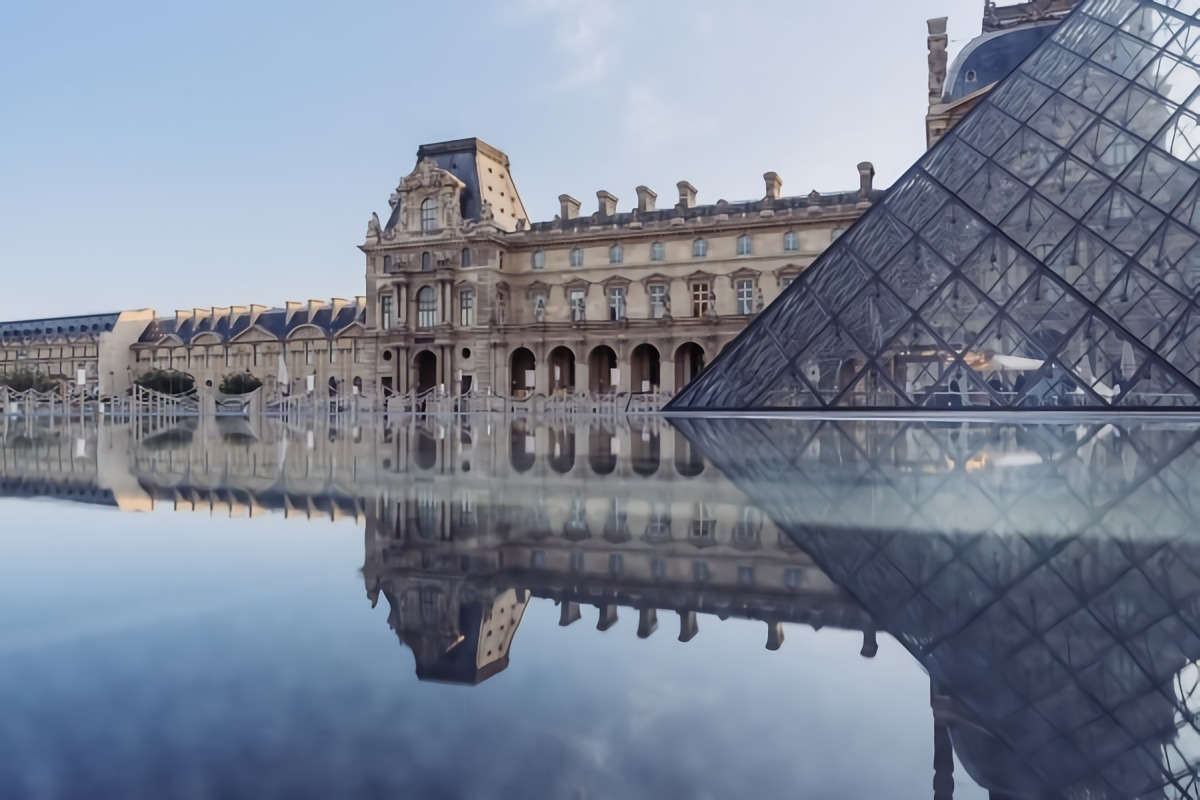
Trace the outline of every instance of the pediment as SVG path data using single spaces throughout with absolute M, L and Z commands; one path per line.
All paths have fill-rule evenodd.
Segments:
M 248 343 L 271 342 L 278 341 L 278 338 L 265 329 L 255 324 L 231 339 L 231 343 L 243 344 Z

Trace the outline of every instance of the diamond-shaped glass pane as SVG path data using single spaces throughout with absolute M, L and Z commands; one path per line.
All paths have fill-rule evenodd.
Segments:
M 1004 305 L 1013 295 L 1039 267 L 1002 236 L 993 236 L 986 245 L 978 249 L 960 268 L 960 272 L 997 304 Z
M 1094 302 L 1100 297 L 1119 273 L 1125 268 L 1127 257 L 1107 244 L 1097 236 L 1085 230 L 1077 230 L 1046 264 L 1065 281 L 1072 286 L 1087 299 Z
M 1095 115 L 1078 103 L 1060 94 L 1052 96 L 1029 121 L 1029 126 L 1062 148 L 1069 146 L 1088 124 L 1093 120 Z
M 1197 174 L 1187 167 L 1152 148 L 1147 148 L 1130 167 L 1121 181 L 1122 185 L 1149 201 L 1162 210 L 1170 212 L 1197 181 Z
M 1134 254 L 1144 245 L 1163 220 L 1163 215 L 1131 194 L 1120 189 L 1115 189 L 1108 194 L 1085 220 L 1088 227 L 1099 236 L 1126 253 Z
M 1090 210 L 1111 184 L 1110 180 L 1101 173 L 1090 168 L 1077 158 L 1069 157 L 1059 162 L 1042 180 L 1037 187 L 1040 194 L 1058 207 L 1077 219 L 1081 218 Z
M 911 307 L 916 308 L 925 302 L 950 273 L 950 268 L 944 261 L 930 246 L 919 240 L 907 245 L 880 274 L 882 281 L 893 290 L 898 297 Z
M 1001 164 L 1010 172 L 1027 183 L 1032 184 L 1037 182 L 1061 153 L 1061 149 L 1031 129 L 1023 128 L 1005 144 L 995 156 L 997 162 Z

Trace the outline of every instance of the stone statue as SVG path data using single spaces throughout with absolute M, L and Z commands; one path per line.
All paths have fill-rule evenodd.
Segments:
M 928 39 L 929 101 L 930 106 L 937 104 L 941 99 L 947 75 L 948 59 L 947 49 L 948 45 L 947 24 L 947 18 L 930 19 L 927 24 L 929 35 Z
M 755 294 L 755 302 L 754 307 L 755 313 L 760 313 L 763 309 L 765 305 L 763 292 L 762 292 L 761 288 L 757 288 Z
M 372 212 L 371 219 L 368 224 L 367 239 L 376 243 L 380 241 L 382 234 L 381 224 L 377 213 Z
M 480 220 L 483 222 L 490 222 L 494 220 L 494 212 L 490 202 L 484 199 L 480 212 Z

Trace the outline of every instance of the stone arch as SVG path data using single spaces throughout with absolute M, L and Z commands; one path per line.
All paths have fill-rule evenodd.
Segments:
M 436 354 L 429 350 L 421 350 L 413 356 L 413 378 L 412 385 L 419 394 L 435 388 L 438 384 L 438 360 Z
M 657 348 L 649 343 L 643 343 L 634 348 L 631 355 L 630 363 L 632 392 L 656 392 L 661 385 L 661 357 Z
M 615 372 L 618 368 L 618 361 L 616 351 L 607 345 L 599 345 L 592 350 L 588 358 L 589 392 L 593 394 L 613 394 L 617 389 L 617 381 L 614 382 Z
M 688 341 L 680 345 L 676 350 L 674 356 L 676 375 L 675 387 L 677 392 L 683 389 L 703 371 L 705 364 L 705 352 L 702 346 L 692 341 Z
M 547 385 L 551 394 L 558 393 L 571 393 L 575 391 L 575 384 L 576 360 L 574 352 L 568 346 L 560 345 L 551 350 L 547 362 Z
M 534 392 L 535 382 L 532 374 L 536 368 L 536 359 L 532 351 L 524 347 L 519 347 L 512 352 L 510 359 L 510 396 L 515 398 L 524 397 Z

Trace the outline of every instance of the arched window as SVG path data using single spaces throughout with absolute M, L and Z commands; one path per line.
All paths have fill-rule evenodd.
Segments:
M 661 242 L 655 242 L 651 244 L 650 251 L 650 257 L 651 261 L 665 261 L 665 245 Z
M 428 251 L 423 251 L 421 259 L 421 265 L 422 271 L 433 271 L 433 265 L 432 254 Z
M 794 252 L 799 250 L 798 234 L 794 231 L 788 231 L 784 236 L 784 252 Z
M 420 208 L 421 220 L 421 232 L 430 232 L 436 230 L 437 225 L 438 202 L 434 197 L 429 197 L 422 201 Z
M 437 293 L 435 288 L 431 286 L 425 286 L 419 290 L 417 295 L 418 311 L 418 328 L 433 328 L 437 319 Z
M 698 258 L 703 258 L 707 256 L 708 249 L 706 240 L 702 238 L 699 238 L 693 241 L 693 257 Z
M 622 246 L 618 244 L 615 244 L 610 247 L 609 254 L 610 264 L 619 264 L 623 262 L 623 250 Z
M 743 256 L 752 254 L 752 245 L 750 235 L 743 234 L 737 238 L 737 255 Z
M 536 270 L 540 270 L 545 268 L 545 251 L 537 250 L 532 255 L 532 268 Z
M 583 251 L 579 248 L 573 248 L 570 253 L 570 267 L 583 267 Z
M 969 70 L 966 74 L 965 79 L 966 83 L 975 83 L 977 80 L 977 74 L 975 70 Z
M 461 252 L 461 267 L 467 268 L 472 266 L 472 257 L 470 248 L 463 248 Z

